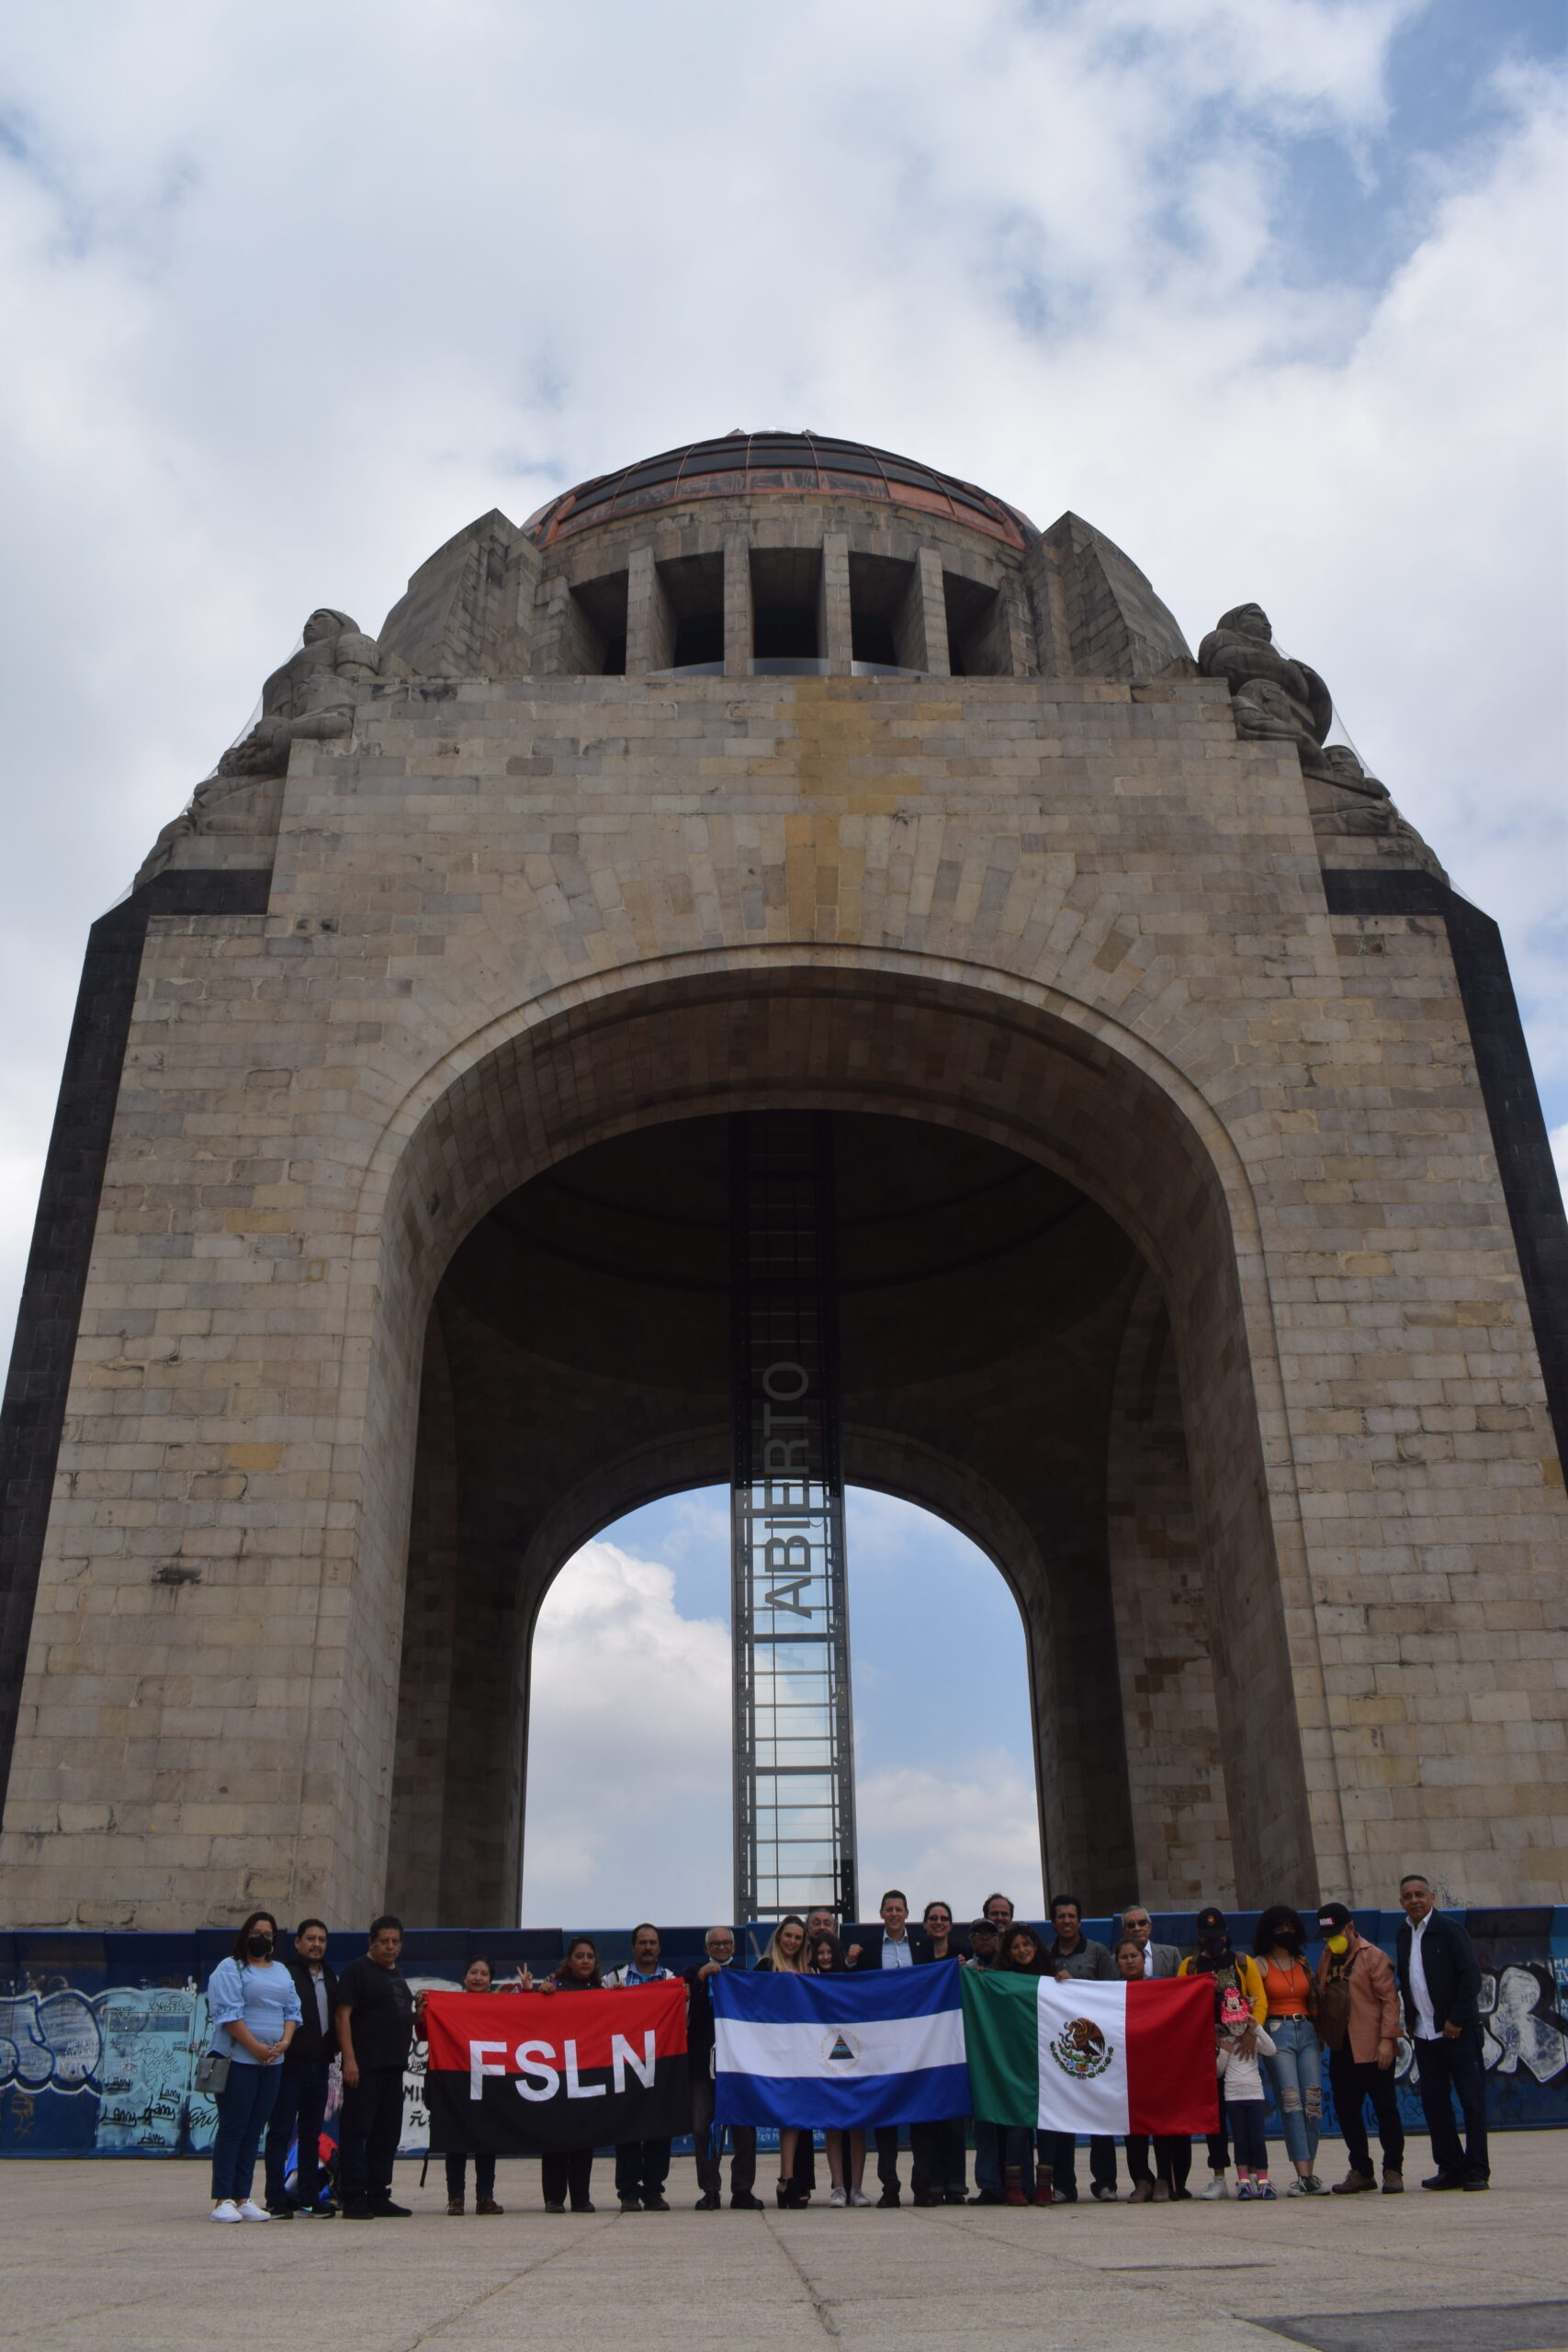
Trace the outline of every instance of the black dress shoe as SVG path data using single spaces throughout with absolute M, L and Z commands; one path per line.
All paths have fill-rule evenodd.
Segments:
M 1434 2191 L 1461 2189 L 1464 2185 L 1461 2177 L 1440 2171 L 1422 2182 L 1422 2188 Z
M 570 2209 L 572 2212 L 592 2213 L 597 2210 L 592 2202 L 585 2199 L 572 2200 Z
M 706 2192 L 697 2200 L 693 2210 L 702 2211 L 716 2211 L 721 2209 L 721 2198 L 717 2192 Z
M 644 2211 L 667 2212 L 671 2209 L 660 2192 L 645 2193 L 642 2201 Z
M 412 2218 L 412 2209 L 403 2207 L 394 2202 L 389 2197 L 373 2200 L 372 2211 L 376 2218 Z
M 296 2209 L 292 2202 L 286 2199 L 276 2203 L 270 2201 L 266 2203 L 265 2210 L 271 2219 L 288 2221 L 295 2218 Z
M 901 2202 L 900 2190 L 885 2188 L 875 2201 L 879 2209 L 897 2208 Z
M 970 2204 L 984 2206 L 1001 2206 L 1007 2201 L 1001 2192 L 988 2189 L 977 2190 L 968 2200 Z
M 752 2193 L 748 2191 L 732 2194 L 730 2201 L 731 2209 L 761 2211 L 766 2210 L 763 2200 Z
M 911 2201 L 912 2205 L 918 2208 L 928 2208 L 939 2201 L 928 2192 L 912 2193 Z
M 345 2201 L 342 2209 L 342 2218 L 352 2221 L 371 2221 L 379 2217 L 379 2209 L 374 2209 L 365 2200 L 350 2199 Z
M 543 2209 L 547 2212 L 554 2214 L 564 2214 L 567 2210 L 565 2203 L 547 2200 Z
M 1490 2186 L 1489 2176 L 1477 2176 L 1465 2177 L 1461 2185 L 1465 2191 L 1487 2191 Z
M 964 2205 L 968 2202 L 967 2192 L 962 2188 L 950 2188 L 945 2192 L 944 2200 L 949 2205 Z
M 635 2213 L 642 2211 L 642 2200 L 640 2197 L 622 2197 L 619 2200 L 620 2209 L 623 2213 Z

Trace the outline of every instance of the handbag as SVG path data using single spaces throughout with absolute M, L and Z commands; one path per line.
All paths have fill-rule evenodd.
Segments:
M 209 2048 L 201 2054 L 195 2070 L 194 2087 L 198 2092 L 213 2098 L 219 2097 L 226 2087 L 231 2064 L 230 2055 Z
M 1343 1971 L 1330 1974 L 1319 1988 L 1315 2029 L 1319 2040 L 1332 2051 L 1338 2052 L 1346 2046 L 1350 2018 L 1350 1996 L 1349 1973 L 1357 1955 L 1353 1954 Z

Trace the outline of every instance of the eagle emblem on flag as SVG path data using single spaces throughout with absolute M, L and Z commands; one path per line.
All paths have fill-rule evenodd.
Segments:
M 1067 2021 L 1048 2046 L 1055 2062 L 1063 2072 L 1077 2080 L 1088 2080 L 1104 2072 L 1112 2064 L 1113 2049 L 1101 2028 L 1089 2018 L 1080 2017 Z

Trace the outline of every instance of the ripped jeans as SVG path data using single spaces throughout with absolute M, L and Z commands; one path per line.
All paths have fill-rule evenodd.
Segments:
M 1276 2055 L 1263 2060 L 1280 2114 L 1287 2154 L 1292 2161 L 1314 2162 L 1319 2141 L 1322 2096 L 1322 2063 L 1319 2044 L 1312 2021 L 1304 2017 L 1270 2018 L 1267 2030 L 1276 2044 Z

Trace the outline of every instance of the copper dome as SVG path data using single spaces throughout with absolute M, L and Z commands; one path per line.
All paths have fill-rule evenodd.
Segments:
M 735 433 L 673 449 L 585 482 L 547 503 L 524 528 L 543 548 L 584 529 L 662 506 L 707 497 L 773 495 L 844 496 L 884 502 L 943 517 L 1021 548 L 1025 540 L 1025 519 L 998 498 L 976 486 L 870 445 L 806 433 Z

